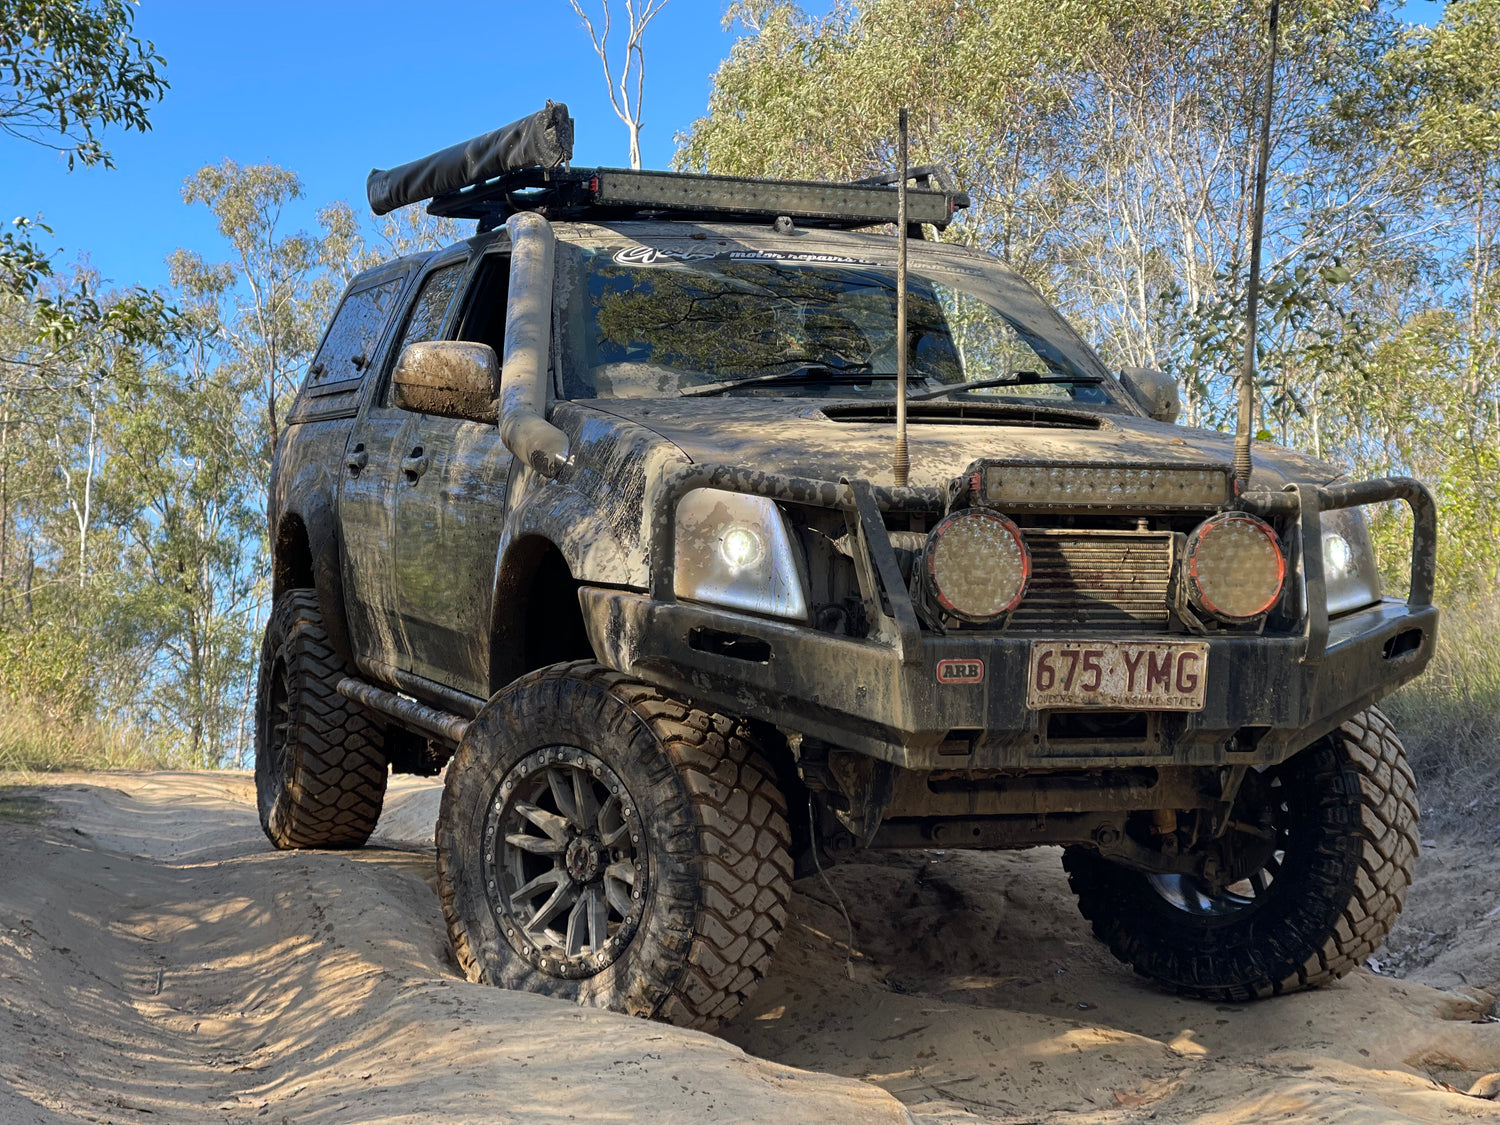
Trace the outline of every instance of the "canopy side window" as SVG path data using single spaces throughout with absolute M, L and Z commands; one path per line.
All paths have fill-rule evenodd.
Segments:
M 303 391 L 306 396 L 319 396 L 347 391 L 358 386 L 373 362 L 382 337 L 398 303 L 406 278 L 395 278 L 350 292 L 344 299 L 310 367 Z

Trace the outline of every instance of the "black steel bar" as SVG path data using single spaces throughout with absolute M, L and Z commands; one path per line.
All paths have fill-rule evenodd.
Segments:
M 1430 606 L 1434 595 L 1437 546 L 1437 526 L 1435 502 L 1429 489 L 1419 481 L 1404 476 L 1331 485 L 1319 490 L 1321 509 L 1327 511 L 1401 499 L 1411 508 L 1413 516 L 1412 558 L 1408 598 L 1408 605 L 1414 608 Z
M 335 686 L 338 693 L 370 709 L 396 719 L 407 725 L 439 738 L 455 743 L 459 742 L 470 725 L 470 721 L 374 686 L 351 677 L 345 677 Z
M 898 653 L 904 664 L 916 664 L 921 662 L 921 630 L 910 595 L 902 579 L 898 562 L 869 483 L 861 479 L 844 478 L 844 482 L 852 492 L 858 517 L 860 547 L 871 560 L 890 607 L 890 616 L 895 626 Z M 880 601 L 881 590 L 873 590 L 874 610 L 885 616 Z
M 1304 592 L 1303 619 L 1304 650 L 1299 662 L 1306 666 L 1321 663 L 1326 652 L 1329 629 L 1325 576 L 1323 563 L 1320 496 L 1317 486 L 1309 484 L 1287 485 L 1287 491 L 1297 497 L 1299 510 L 1300 540 L 1297 558 L 1297 568 Z
M 1413 514 L 1413 533 L 1408 605 L 1412 608 L 1431 606 L 1435 585 L 1437 531 L 1435 503 L 1430 491 L 1419 481 L 1405 476 L 1335 484 L 1316 489 L 1314 493 L 1320 512 L 1401 500 L 1407 503 Z M 1295 515 L 1301 510 L 1298 495 L 1291 491 L 1276 493 L 1256 491 L 1243 494 L 1237 501 L 1237 507 L 1263 515 Z
M 899 110 L 898 131 L 898 169 L 896 299 L 896 344 L 897 354 L 895 433 L 895 445 L 893 461 L 893 479 L 896 486 L 906 486 L 910 467 L 907 430 L 907 330 L 908 304 L 907 281 L 908 169 L 908 110 L 904 107 Z

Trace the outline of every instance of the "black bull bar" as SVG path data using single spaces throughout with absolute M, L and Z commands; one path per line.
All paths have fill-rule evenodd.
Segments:
M 946 505 L 946 489 L 935 487 L 882 487 L 846 477 L 837 482 L 767 473 L 725 464 L 696 464 L 683 467 L 667 479 L 651 528 L 649 591 L 652 600 L 674 604 L 674 548 L 676 507 L 683 496 L 697 489 L 710 488 L 756 495 L 787 503 L 841 510 L 856 538 L 855 562 L 863 598 L 872 620 L 886 623 L 882 633 L 891 638 L 904 664 L 920 663 L 921 628 L 881 515 L 883 511 L 942 513 Z M 1402 476 L 1327 485 L 1291 484 L 1283 491 L 1246 491 L 1228 506 L 1263 516 L 1277 515 L 1296 519 L 1301 535 L 1293 569 L 1304 589 L 1301 663 L 1314 664 L 1322 660 L 1330 634 L 1322 551 L 1301 549 L 1304 544 L 1321 544 L 1321 513 L 1399 500 L 1409 505 L 1413 518 L 1408 611 L 1432 606 L 1436 566 L 1436 507 L 1430 491 L 1420 481 Z
M 1301 534 L 1288 537 L 1291 568 L 1307 590 L 1297 622 L 1277 633 L 1204 635 L 1211 663 L 1230 662 L 1235 674 L 1211 680 L 1203 711 L 1152 716 L 1148 733 L 1119 745 L 1078 747 L 1064 729 L 1053 731 L 1048 714 L 1028 708 L 1023 678 L 1033 634 L 1006 630 L 923 631 L 884 522 L 883 511 L 943 514 L 950 504 L 947 487 L 877 487 L 862 479 L 822 480 L 766 473 L 731 465 L 686 465 L 668 476 L 651 517 L 648 591 L 584 587 L 579 593 L 594 650 L 606 664 L 718 709 L 759 719 L 828 744 L 918 769 L 1113 768 L 1127 765 L 1265 763 L 1283 760 L 1421 672 L 1434 651 L 1438 614 L 1432 604 L 1436 533 L 1433 501 L 1421 483 L 1403 478 L 1248 493 L 1224 503 L 1223 508 L 1296 518 Z M 871 631 L 863 639 L 826 633 L 798 623 L 677 599 L 674 587 L 675 510 L 683 495 L 705 487 L 842 512 Z M 1321 544 L 1321 512 L 1400 499 L 1414 513 L 1410 596 L 1406 604 L 1389 598 L 1328 621 L 1320 550 L 1302 551 L 1300 543 Z M 939 681 L 938 665 L 978 657 L 989 670 L 980 683 Z

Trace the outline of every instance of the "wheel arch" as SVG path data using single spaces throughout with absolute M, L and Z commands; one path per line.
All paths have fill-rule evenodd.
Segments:
M 596 659 L 586 631 L 577 592 L 582 583 L 560 546 L 543 534 L 525 534 L 507 543 L 496 573 L 490 631 L 490 693 L 494 693 L 518 677 L 551 664 L 580 659 Z
M 346 662 L 353 662 L 342 588 L 341 550 L 335 513 L 326 482 L 309 480 L 305 475 L 293 483 L 292 495 L 276 516 L 272 534 L 272 603 L 290 589 L 315 589 L 328 639 L 335 652 Z

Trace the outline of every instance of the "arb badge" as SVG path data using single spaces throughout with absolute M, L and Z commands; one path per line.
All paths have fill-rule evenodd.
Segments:
M 939 661 L 936 668 L 936 677 L 938 682 L 946 684 L 975 684 L 983 682 L 985 675 L 985 667 L 982 660 L 944 659 Z

